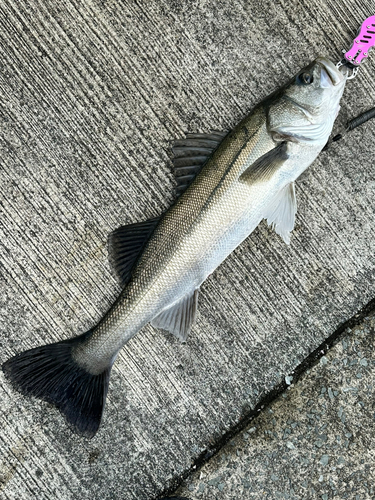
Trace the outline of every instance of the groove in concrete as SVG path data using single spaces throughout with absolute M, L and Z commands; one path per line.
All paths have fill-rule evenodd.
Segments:
M 283 381 L 271 391 L 237 424 L 229 430 L 215 443 L 210 448 L 205 450 L 193 463 L 192 466 L 177 478 L 175 478 L 173 484 L 154 499 L 166 497 L 174 494 L 181 485 L 191 474 L 195 473 L 210 461 L 213 457 L 217 455 L 224 446 L 240 433 L 255 419 L 264 411 L 268 408 L 270 404 L 282 395 L 290 385 Z M 299 365 L 295 369 L 290 375 L 294 385 L 306 371 L 311 368 L 335 345 L 339 342 L 341 338 L 348 328 L 352 329 L 363 322 L 364 318 L 372 313 L 375 313 L 375 298 L 364 307 L 351 318 L 343 323 L 319 346 Z

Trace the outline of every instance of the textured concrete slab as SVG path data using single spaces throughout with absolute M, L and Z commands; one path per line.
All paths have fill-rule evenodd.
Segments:
M 375 420 L 373 398 L 375 378 L 375 356 L 374 347 L 375 317 L 371 316 L 361 325 L 345 333 L 338 344 L 332 349 L 294 385 L 257 418 L 204 467 L 191 477 L 178 493 L 192 499 L 291 499 L 329 499 L 372 500 L 375 496 L 374 452 L 375 448 Z
M 374 12 L 375 4 L 350 1 L 338 5 L 334 1 L 245 3 L 230 0 L 198 3 L 152 1 L 145 3 L 94 0 L 59 2 L 49 0 L 26 2 L 0 1 L 0 117 L 1 196 L 0 239 L 1 284 L 0 363 L 21 350 L 81 333 L 97 322 L 120 292 L 107 263 L 106 240 L 108 233 L 119 225 L 161 214 L 174 199 L 169 151 L 170 142 L 187 132 L 230 128 L 258 102 L 319 53 L 338 57 L 363 19 Z M 75 498 L 151 498 L 175 483 L 197 457 L 210 447 L 329 334 L 373 297 L 374 239 L 373 123 L 365 126 L 321 156 L 297 188 L 299 209 L 292 244 L 288 247 L 264 224 L 208 279 L 201 292 L 199 320 L 186 346 L 149 325 L 124 348 L 113 371 L 106 411 L 101 431 L 91 442 L 72 436 L 55 408 L 14 392 L 0 373 L 1 398 L 0 431 L 1 472 L 0 490 L 3 498 Z M 373 105 L 375 59 L 371 57 L 344 97 L 338 125 Z

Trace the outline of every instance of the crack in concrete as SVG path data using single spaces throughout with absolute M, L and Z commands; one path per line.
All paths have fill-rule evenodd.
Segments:
M 192 464 L 191 467 L 178 477 L 172 480 L 172 485 L 154 498 L 154 500 L 163 498 L 174 494 L 184 481 L 210 461 L 214 456 L 218 454 L 223 447 L 241 432 L 254 420 L 269 407 L 269 405 L 283 394 L 289 386 L 285 380 L 281 382 L 264 397 L 259 402 L 254 409 L 250 411 L 234 426 L 228 431 L 211 447 L 202 452 Z M 295 384 L 306 371 L 314 366 L 332 347 L 338 343 L 346 331 L 360 325 L 368 315 L 375 312 L 375 300 L 374 298 L 359 311 L 349 319 L 343 323 L 323 342 L 305 358 L 305 360 L 296 367 L 291 375 Z

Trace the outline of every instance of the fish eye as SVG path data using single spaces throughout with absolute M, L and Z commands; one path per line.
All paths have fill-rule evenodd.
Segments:
M 305 73 L 300 74 L 298 78 L 299 81 L 304 85 L 308 85 L 312 83 L 313 81 L 313 75 L 307 72 L 303 72 Z

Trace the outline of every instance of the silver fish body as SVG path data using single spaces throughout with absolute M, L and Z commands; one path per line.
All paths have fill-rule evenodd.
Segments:
M 121 228 L 110 239 L 112 256 L 118 273 L 125 285 L 122 293 L 112 308 L 94 329 L 69 344 L 69 351 L 76 375 L 73 382 L 67 377 L 66 384 L 77 384 L 83 374 L 98 385 L 100 380 L 105 386 L 101 391 L 95 386 L 90 393 L 90 401 L 99 398 L 98 409 L 81 401 L 77 409 L 62 388 L 57 398 L 47 394 L 40 381 L 36 384 L 28 382 L 27 391 L 55 402 L 76 430 L 87 435 L 93 435 L 99 426 L 107 389 L 110 369 L 120 349 L 132 337 L 148 322 L 170 331 L 184 341 L 194 321 L 200 285 L 220 264 L 256 227 L 264 217 L 287 242 L 294 223 L 296 208 L 294 181 L 312 163 L 326 143 L 339 109 L 339 104 L 346 82 L 346 75 L 342 73 L 327 59 L 319 58 L 303 70 L 289 83 L 260 104 L 227 135 L 190 135 L 177 149 L 181 156 L 178 169 L 183 178 L 189 178 L 189 158 L 201 158 L 204 163 L 203 167 L 170 209 L 162 216 L 152 221 Z M 23 376 L 31 379 L 37 368 L 21 373 L 22 356 L 32 359 L 42 355 L 37 349 L 16 356 L 7 362 L 4 371 L 15 384 L 24 388 Z M 203 152 L 212 151 L 206 162 Z M 78 392 L 76 399 L 87 397 Z M 95 415 L 90 422 L 90 412 Z
M 285 187 L 292 184 L 295 180 L 314 160 L 326 143 L 338 111 L 338 105 L 346 80 L 330 61 L 320 58 L 301 73 L 311 72 L 313 82 L 309 85 L 296 86 L 295 81 L 286 87 L 282 95 L 259 106 L 248 116 L 225 138 L 189 187 L 163 217 L 157 226 L 132 274 L 132 278 L 115 305 L 97 327 L 87 343 L 79 347 L 79 353 L 76 359 L 88 369 L 99 372 L 109 363 L 113 361 L 121 347 L 146 324 L 159 314 L 192 295 L 215 269 L 256 227 L 263 218 L 267 218 L 274 199 Z M 284 157 L 275 168 L 257 177 L 252 178 L 251 166 L 268 153 L 276 148 L 282 142 L 286 143 Z M 288 243 L 291 227 L 281 233 Z M 306 94 L 310 96 L 310 103 L 306 99 Z

